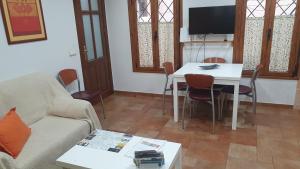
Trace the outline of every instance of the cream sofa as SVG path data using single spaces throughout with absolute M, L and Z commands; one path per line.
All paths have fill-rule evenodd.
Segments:
M 42 73 L 35 73 L 12 80 L 0 82 L 0 117 L 2 117 L 7 111 L 13 107 L 16 107 L 18 113 L 24 122 L 32 129 L 32 133 L 30 137 L 18 157 L 14 159 L 10 156 L 0 151 L 0 169 L 50 169 L 59 168 L 55 166 L 55 160 L 61 155 L 89 134 L 93 130 L 97 128 L 102 128 L 94 109 L 90 103 L 85 101 L 73 99 L 69 93 L 59 84 L 57 80 L 50 76 Z

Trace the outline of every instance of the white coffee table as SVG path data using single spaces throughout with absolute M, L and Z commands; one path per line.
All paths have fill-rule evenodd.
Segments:
M 85 168 L 94 169 L 138 169 L 133 162 L 133 159 L 127 156 L 126 154 L 143 139 L 147 139 L 146 138 L 134 136 L 132 138 L 119 153 L 96 149 L 76 145 L 56 160 L 56 164 L 61 167 L 69 169 L 87 169 Z M 159 151 L 163 151 L 165 158 L 165 165 L 159 167 L 155 165 L 143 166 L 140 168 L 149 168 L 172 169 L 182 169 L 182 151 L 181 144 L 170 142 L 167 141 L 162 147 L 163 148 Z

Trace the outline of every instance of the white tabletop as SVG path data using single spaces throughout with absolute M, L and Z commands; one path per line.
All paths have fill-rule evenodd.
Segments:
M 126 153 L 142 139 L 144 139 L 141 137 L 134 136 L 119 153 L 117 153 L 96 149 L 89 148 L 81 146 L 76 145 L 63 155 L 59 158 L 58 158 L 56 162 L 58 166 L 66 168 L 75 169 L 83 169 L 87 168 L 96 169 L 138 169 L 133 162 L 133 159 L 126 156 Z M 161 150 L 164 152 L 165 160 L 165 164 L 159 169 L 170 169 L 171 166 L 174 166 L 175 160 L 181 152 L 181 144 L 170 142 L 166 142 Z
M 232 64 L 218 63 L 219 67 L 216 69 L 208 70 L 204 70 L 198 66 L 208 65 L 212 65 L 212 63 L 188 63 L 183 66 L 183 67 L 176 71 L 173 75 L 173 77 L 178 78 L 180 78 L 184 77 L 185 74 L 204 74 L 214 76 L 214 78 L 219 80 L 223 79 L 230 80 L 240 80 L 242 75 L 243 64 Z

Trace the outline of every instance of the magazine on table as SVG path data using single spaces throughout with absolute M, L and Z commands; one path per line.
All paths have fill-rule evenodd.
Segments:
M 127 134 L 115 132 L 101 130 L 97 130 L 91 134 L 87 137 L 78 143 L 77 145 L 95 149 L 104 150 L 113 152 L 117 153 L 121 151 L 126 144 L 131 140 L 133 136 Z

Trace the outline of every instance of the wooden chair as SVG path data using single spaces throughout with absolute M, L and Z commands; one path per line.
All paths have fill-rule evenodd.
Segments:
M 173 81 L 170 85 L 168 89 L 168 85 L 167 87 L 169 81 L 170 75 L 172 75 L 174 72 L 173 63 L 169 62 L 164 62 L 163 64 L 164 70 L 166 77 L 165 86 L 164 84 L 163 99 L 163 115 L 165 112 L 165 99 L 166 93 L 167 91 L 171 91 L 172 97 L 173 95 Z M 186 83 L 184 82 L 178 82 L 177 84 L 179 92 L 180 91 L 185 91 L 187 87 Z
M 256 86 L 255 82 L 260 72 L 263 67 L 262 63 L 261 65 L 260 63 L 253 72 L 252 77 L 250 81 L 250 86 L 240 85 L 239 88 L 239 95 L 244 95 L 252 98 L 252 105 L 253 113 L 256 113 L 257 95 Z M 234 94 L 234 87 L 232 86 L 227 86 L 223 88 L 222 93 L 229 94 Z M 225 96 L 222 102 L 224 102 L 226 97 Z
M 76 99 L 79 99 L 88 101 L 91 103 L 92 103 L 98 98 L 100 98 L 101 105 L 104 118 L 105 119 L 106 117 L 104 108 L 104 104 L 102 96 L 100 91 L 99 90 L 95 91 L 81 91 L 80 84 L 80 82 L 78 78 L 77 73 L 75 69 L 63 69 L 65 70 L 61 70 L 58 74 L 58 77 L 63 86 L 65 87 L 69 85 L 75 81 L 77 81 L 78 91 L 78 92 L 72 94 L 72 97 Z M 100 118 L 100 114 L 97 113 L 99 118 Z
M 224 58 L 216 57 L 213 57 L 209 58 L 204 59 L 204 61 L 202 62 L 207 63 L 226 63 L 226 60 Z
M 209 75 L 193 74 L 186 74 L 185 77 L 188 87 L 186 90 L 186 94 L 184 99 L 184 103 L 182 115 L 182 128 L 183 130 L 185 126 L 184 122 L 185 116 L 185 111 L 186 107 L 185 106 L 187 102 L 190 108 L 192 101 L 199 102 L 210 102 L 212 106 L 213 122 L 212 129 L 212 133 L 214 133 L 215 129 L 215 98 L 219 97 L 220 93 L 219 91 L 215 91 L 213 88 L 214 81 L 214 77 Z M 220 103 L 218 100 L 218 109 L 220 112 Z M 190 110 L 191 112 L 191 107 Z

